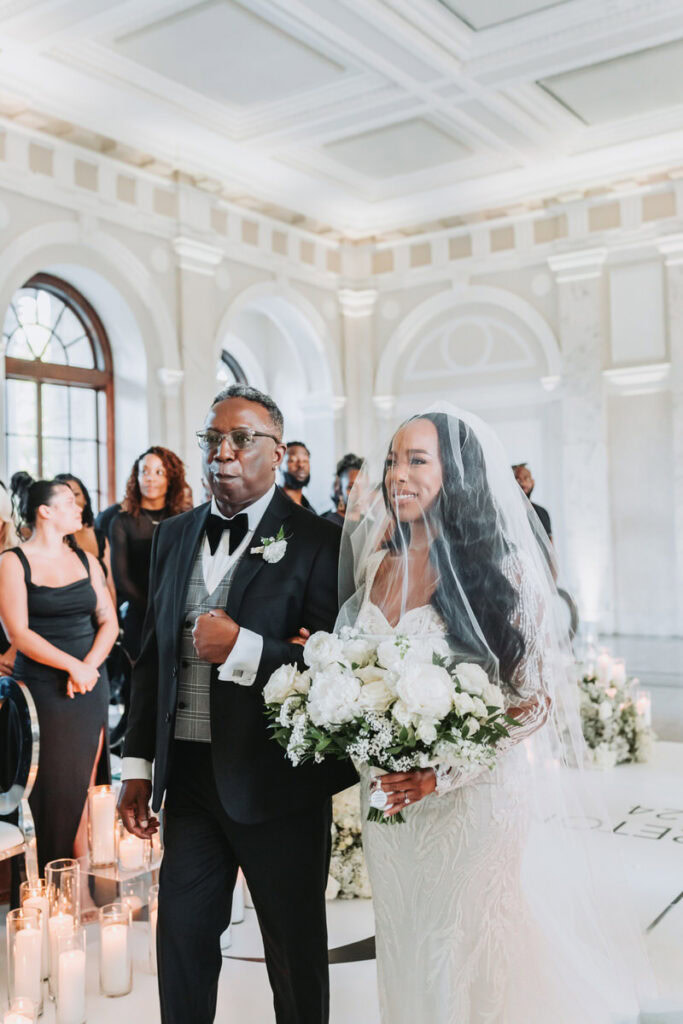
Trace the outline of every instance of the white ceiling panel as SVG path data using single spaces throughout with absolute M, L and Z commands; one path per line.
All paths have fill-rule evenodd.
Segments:
M 588 124 L 595 124 L 627 118 L 678 105 L 683 104 L 683 40 L 666 44 L 562 74 L 546 78 L 539 83 L 551 94 Z
M 465 158 L 472 153 L 467 147 L 424 119 L 415 118 L 394 125 L 363 133 L 330 143 L 323 147 L 324 151 L 342 164 L 357 172 L 373 178 L 386 178 L 413 173 Z
M 441 4 L 453 12 L 475 30 L 479 30 L 506 23 L 527 15 L 563 5 L 571 0 L 511 0 L 438 0 Z
M 322 87 L 339 78 L 345 71 L 338 63 L 230 0 L 210 0 L 206 3 L 156 22 L 116 40 L 115 47 L 119 54 L 216 101 L 244 106 L 275 101 L 285 96 Z

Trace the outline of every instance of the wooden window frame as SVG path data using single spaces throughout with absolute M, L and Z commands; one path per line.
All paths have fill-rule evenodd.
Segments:
M 106 414 L 105 434 L 107 451 L 107 487 L 100 492 L 106 496 L 110 504 L 115 501 L 115 433 L 113 364 L 110 344 L 104 327 L 97 313 L 83 295 L 67 282 L 53 275 L 39 272 L 24 283 L 21 288 L 36 288 L 49 292 L 65 303 L 84 325 L 86 333 L 94 350 L 95 361 L 102 364 L 98 369 L 90 369 L 9 357 L 5 358 L 5 378 L 34 381 L 38 384 L 66 384 L 78 387 L 85 387 L 105 394 Z M 37 425 L 39 462 L 42 466 L 42 401 L 38 401 L 38 424 Z M 99 412 L 97 408 L 98 435 L 100 429 Z

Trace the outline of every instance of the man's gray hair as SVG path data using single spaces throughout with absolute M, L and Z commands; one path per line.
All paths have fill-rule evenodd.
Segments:
M 249 385 L 240 383 L 227 386 L 216 395 L 212 403 L 212 408 L 219 403 L 230 398 L 238 398 L 259 404 L 267 410 L 279 439 L 282 439 L 284 428 L 284 420 L 280 408 L 270 396 Z

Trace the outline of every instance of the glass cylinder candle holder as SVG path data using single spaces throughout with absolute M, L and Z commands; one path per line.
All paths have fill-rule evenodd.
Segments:
M 13 999 L 23 998 L 31 1001 L 37 1009 L 38 1014 L 42 1013 L 42 911 L 35 907 L 22 907 L 8 912 L 6 920 L 8 987 L 10 1003 Z
M 104 906 L 99 910 L 100 928 L 100 989 L 103 995 L 111 997 L 127 995 L 132 990 L 131 923 L 131 912 L 129 906 L 120 902 Z
M 115 864 L 117 860 L 117 836 L 116 793 L 110 785 L 91 786 L 88 791 L 88 837 L 90 865 L 94 867 L 110 866 Z
M 149 888 L 148 902 L 149 920 L 148 931 L 150 968 L 153 973 L 157 974 L 157 950 L 156 946 L 159 893 L 159 884 L 154 884 Z
M 644 726 L 651 727 L 652 723 L 652 708 L 651 695 L 650 691 L 641 689 L 636 691 L 635 696 L 635 703 L 637 714 L 643 718 Z
M 41 969 L 41 975 L 44 980 L 49 977 L 49 952 L 48 929 L 49 905 L 46 881 L 39 878 L 33 886 L 29 881 L 22 882 L 20 886 L 20 905 L 24 907 L 33 907 L 41 910 L 42 946 Z
M 80 923 L 80 866 L 77 860 L 68 858 L 48 862 L 45 869 L 49 911 L 48 926 L 50 994 L 54 999 L 56 989 L 57 949 L 57 940 L 60 935 L 70 934 Z
M 120 822 L 118 849 L 118 863 L 121 871 L 136 871 L 143 870 L 149 862 L 149 856 L 148 852 L 149 842 L 131 834 L 125 828 Z
M 85 1003 L 86 979 L 86 936 L 84 928 L 76 927 L 68 934 L 60 935 L 57 940 L 56 1003 L 56 1024 L 85 1024 L 86 1016 Z
M 119 884 L 120 888 L 120 893 L 117 898 L 117 902 L 125 904 L 130 908 L 133 921 L 137 919 L 145 905 L 146 900 L 147 886 L 146 880 L 144 875 L 139 875 L 127 879 L 121 880 Z
M 9 1009 L 5 1013 L 3 1017 L 3 1024 L 36 1024 L 38 1009 L 36 1005 L 32 1000 L 22 997 L 18 997 L 11 1001 Z

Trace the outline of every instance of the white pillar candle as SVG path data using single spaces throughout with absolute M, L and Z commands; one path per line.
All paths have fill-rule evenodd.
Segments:
M 47 978 L 49 971 L 49 952 L 48 929 L 48 918 L 49 910 L 47 897 L 35 895 L 26 897 L 23 902 L 22 907 L 35 908 L 41 911 L 42 952 L 41 963 L 41 973 L 43 978 Z
M 108 788 L 96 789 L 91 793 L 90 810 L 91 843 L 90 856 L 92 865 L 104 865 L 113 864 L 116 860 L 115 838 L 116 818 L 116 794 Z
M 626 681 L 626 667 L 623 659 L 614 659 L 612 664 L 611 681 L 615 686 L 620 687 L 624 685 Z
M 645 691 L 638 691 L 636 695 L 636 710 L 638 714 L 644 718 L 644 724 L 648 727 L 650 727 L 652 723 L 651 700 L 649 692 Z
M 149 941 L 150 963 L 152 970 L 157 974 L 157 954 L 156 945 L 157 931 L 158 907 L 156 906 L 150 909 L 149 924 Z
M 597 675 L 598 681 L 602 686 L 606 686 L 609 684 L 612 671 L 612 659 L 606 652 L 602 652 L 597 659 Z
M 14 949 L 14 995 L 32 1000 L 37 1006 L 41 1003 L 42 957 L 42 934 L 41 929 L 37 928 L 23 928 L 16 933 Z
M 57 993 L 57 1024 L 84 1024 L 85 1016 L 86 955 L 82 949 L 69 949 L 59 953 Z
M 54 992 L 57 982 L 58 942 L 58 936 L 72 935 L 74 927 L 74 918 L 72 914 L 59 912 L 48 919 L 49 942 L 50 954 L 50 973 L 52 981 L 52 989 Z
M 143 867 L 144 861 L 144 841 L 131 834 L 127 834 L 119 841 L 119 865 L 124 870 L 136 870 Z
M 104 993 L 110 996 L 123 995 L 129 992 L 131 981 L 131 966 L 129 950 L 129 928 L 127 924 L 109 924 L 101 928 L 101 944 L 100 967 L 101 986 Z
M 35 1018 L 32 1016 L 28 1016 L 19 1012 L 14 1012 L 10 1010 L 5 1013 L 3 1017 L 3 1024 L 33 1024 Z
M 239 871 L 233 894 L 231 916 L 231 924 L 243 923 L 245 917 L 244 884 L 242 873 Z

